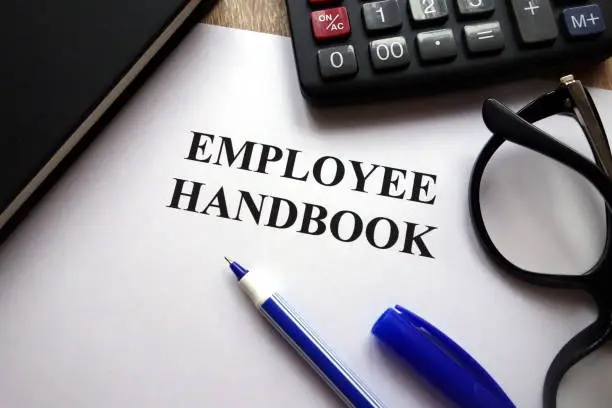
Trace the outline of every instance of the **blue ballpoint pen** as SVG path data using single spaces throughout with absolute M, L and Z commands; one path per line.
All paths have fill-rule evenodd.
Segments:
M 384 406 L 365 386 L 332 352 L 322 340 L 269 284 L 264 277 L 256 273 L 250 272 L 237 263 L 225 258 L 228 262 L 241 287 L 248 295 L 258 309 L 283 336 L 314 369 L 348 406 L 358 408 L 383 408 Z

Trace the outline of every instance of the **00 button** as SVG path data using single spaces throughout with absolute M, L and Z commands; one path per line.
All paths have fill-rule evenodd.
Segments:
M 410 61 L 410 56 L 405 38 L 401 36 L 386 38 L 373 41 L 370 44 L 370 55 L 373 66 L 375 70 L 383 70 L 407 66 Z

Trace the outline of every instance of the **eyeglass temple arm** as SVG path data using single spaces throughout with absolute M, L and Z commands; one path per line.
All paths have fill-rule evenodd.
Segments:
M 608 207 L 612 212 L 612 184 L 606 175 L 593 163 L 566 145 L 560 142 L 540 129 L 527 122 L 497 100 L 487 99 L 483 105 L 483 120 L 490 131 L 508 141 L 522 146 L 554 159 L 578 172 L 590 181 L 603 197 Z
M 574 114 L 586 136 L 598 166 L 601 167 L 608 177 L 612 177 L 612 154 L 610 151 L 610 145 L 599 116 L 595 107 L 595 103 L 580 81 L 575 80 L 571 75 L 561 79 L 571 96 L 573 102 Z
M 574 113 L 586 135 L 597 164 L 602 168 L 604 172 L 608 177 L 612 177 L 612 154 L 610 150 L 609 142 L 605 134 L 601 120 L 595 108 L 594 102 L 581 83 L 575 80 L 571 77 L 561 78 L 569 92 L 574 103 Z

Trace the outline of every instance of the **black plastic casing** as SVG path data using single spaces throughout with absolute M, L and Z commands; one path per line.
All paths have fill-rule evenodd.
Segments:
M 460 18 L 455 0 L 446 0 L 449 11 L 449 17 L 443 22 L 418 25 L 411 21 L 407 0 L 398 0 L 402 17 L 402 25 L 400 29 L 374 35 L 366 33 L 361 10 L 364 1 L 354 0 L 337 1 L 334 5 L 322 7 L 312 7 L 307 0 L 286 0 L 289 17 L 294 53 L 302 94 L 312 105 L 329 105 L 358 103 L 430 94 L 510 80 L 552 74 L 565 75 L 577 69 L 583 71 L 587 65 L 602 61 L 612 55 L 612 1 L 550 0 L 558 21 L 559 35 L 553 43 L 527 47 L 522 45 L 509 0 L 496 0 L 493 14 L 467 19 Z M 406 37 L 411 58 L 409 67 L 397 71 L 377 72 L 372 69 L 369 53 L 369 42 L 375 39 L 399 35 Z M 607 27 L 606 32 L 590 38 L 572 39 L 565 33 L 562 12 L 564 8 L 597 3 L 602 9 Z M 348 44 L 354 45 L 359 72 L 353 77 L 331 80 L 323 80 L 319 73 L 317 50 L 325 46 Z M 458 56 L 450 62 L 424 64 L 419 58 L 416 43 L 416 33 L 443 28 L 452 28 L 458 48 Z M 468 54 L 463 35 L 463 27 L 468 24 L 491 21 L 499 21 L 505 37 L 505 48 L 498 54 L 474 57 Z M 310 14 L 313 10 L 342 6 L 347 8 L 351 26 L 351 35 L 341 40 L 322 43 L 317 43 L 312 34 Z

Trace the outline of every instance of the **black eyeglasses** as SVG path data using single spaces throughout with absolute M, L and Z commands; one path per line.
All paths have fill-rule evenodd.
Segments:
M 477 237 L 486 253 L 503 272 L 528 283 L 546 287 L 577 290 L 587 292 L 594 300 L 598 309 L 598 316 L 595 321 L 576 335 L 559 351 L 548 369 L 544 383 L 543 404 L 545 408 L 556 407 L 559 384 L 568 370 L 578 362 L 596 350 L 612 338 L 612 156 L 601 120 L 591 96 L 581 83 L 572 76 L 562 77 L 559 88 L 534 100 L 516 113 L 494 99 L 486 100 L 483 106 L 483 120 L 493 135 L 480 153 L 474 166 L 469 188 L 469 203 L 472 223 Z M 504 255 L 494 243 L 486 227 L 481 204 L 481 186 L 485 170 L 494 154 L 506 141 L 526 148 L 557 161 L 578 173 L 594 187 L 605 203 L 606 236 L 602 254 L 594 266 L 578 275 L 549 274 L 531 271 L 518 266 Z M 571 116 L 577 121 L 585 134 L 595 162 L 531 124 L 558 114 Z

